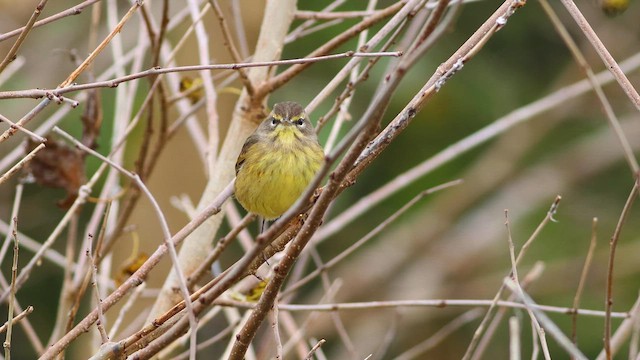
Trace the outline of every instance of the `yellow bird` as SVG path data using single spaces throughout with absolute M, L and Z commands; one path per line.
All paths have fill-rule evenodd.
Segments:
M 282 215 L 298 198 L 309 184 L 324 162 L 324 152 L 317 139 L 315 131 L 302 106 L 295 102 L 282 102 L 274 105 L 272 112 L 247 139 L 236 162 L 235 197 L 247 211 L 261 216 L 267 220 L 272 220 Z

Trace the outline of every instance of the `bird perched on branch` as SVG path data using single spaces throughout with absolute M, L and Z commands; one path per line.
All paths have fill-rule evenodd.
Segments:
M 274 105 L 272 112 L 247 139 L 236 162 L 235 197 L 247 211 L 261 216 L 267 220 L 272 220 L 282 215 L 293 204 L 306 188 L 324 162 L 324 152 L 317 139 L 315 131 L 302 106 L 295 102 L 282 102 Z

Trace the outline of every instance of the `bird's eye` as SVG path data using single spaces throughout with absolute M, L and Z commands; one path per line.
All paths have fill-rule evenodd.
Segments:
M 299 126 L 303 126 L 304 125 L 304 121 L 303 119 L 299 119 L 295 121 L 295 124 Z
M 271 126 L 275 127 L 280 121 L 274 118 L 272 118 L 270 123 L 271 125 Z

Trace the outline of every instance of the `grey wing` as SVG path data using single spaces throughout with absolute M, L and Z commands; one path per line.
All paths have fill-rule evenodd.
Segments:
M 250 147 L 254 145 L 254 144 L 258 142 L 258 138 L 255 134 L 248 137 L 243 146 L 239 155 L 236 163 L 235 168 L 236 176 L 244 163 L 246 159 L 245 156 Z

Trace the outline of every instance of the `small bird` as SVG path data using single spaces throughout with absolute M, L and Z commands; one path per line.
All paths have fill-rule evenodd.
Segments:
M 282 215 L 299 197 L 324 163 L 324 152 L 317 139 L 315 131 L 302 106 L 295 102 L 282 102 L 274 105 L 272 112 L 247 139 L 244 144 L 236 163 L 235 197 L 247 211 L 261 216 L 266 220 L 272 220 Z

